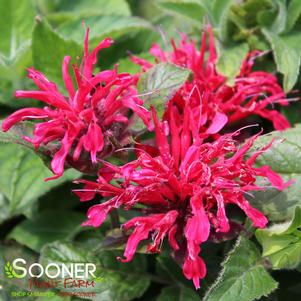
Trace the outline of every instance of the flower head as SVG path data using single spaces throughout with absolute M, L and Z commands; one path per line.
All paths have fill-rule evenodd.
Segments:
M 171 100 L 181 111 L 187 100 L 190 100 L 193 115 L 199 122 L 199 131 L 204 136 L 218 133 L 225 126 L 254 114 L 271 121 L 277 130 L 283 130 L 291 126 L 283 115 L 273 108 L 274 104 L 287 105 L 288 103 L 283 90 L 278 83 L 276 78 L 273 74 L 262 71 L 252 71 L 255 59 L 261 54 L 260 51 L 252 51 L 244 59 L 232 86 L 227 83 L 227 78 L 218 72 L 216 65 L 218 59 L 212 30 L 210 26 L 203 32 L 200 50 L 197 49 L 195 43 L 187 38 L 185 34 L 181 33 L 181 40 L 178 47 L 172 38 L 171 43 L 172 51 L 168 52 L 163 51 L 159 45 L 155 44 L 151 47 L 150 52 L 155 58 L 157 62 L 170 62 L 179 66 L 187 68 L 191 70 L 193 75 L 192 81 L 187 81 Z M 153 65 L 145 60 L 135 56 L 131 56 L 133 62 L 141 66 L 143 71 L 148 70 Z
M 97 55 L 100 50 L 109 47 L 113 41 L 109 38 L 104 39 L 95 49 L 89 52 L 88 44 L 89 28 L 85 37 L 83 58 L 80 67 L 72 65 L 77 87 L 75 90 L 72 78 L 68 71 L 69 67 L 70 57 L 66 55 L 63 60 L 62 73 L 64 84 L 68 94 L 66 97 L 58 91 L 56 84 L 50 81 L 40 72 L 32 68 L 28 68 L 28 76 L 40 89 L 36 91 L 16 91 L 16 98 L 32 98 L 44 102 L 47 106 L 43 108 L 26 108 L 18 110 L 7 118 L 2 125 L 4 131 L 9 130 L 12 126 L 21 121 L 31 119 L 41 119 L 45 121 L 34 124 L 33 138 L 23 137 L 37 148 L 41 145 L 45 145 L 55 142 L 52 157 L 51 166 L 56 178 L 63 174 L 65 162 L 81 169 L 79 162 L 84 161 L 83 165 L 96 164 L 98 157 L 102 158 L 113 151 L 116 146 L 116 142 L 120 143 L 127 138 L 126 126 L 129 122 L 127 114 L 129 108 L 134 112 L 149 126 L 149 112 L 142 107 L 142 101 L 137 97 L 136 86 L 137 77 L 124 73 L 118 74 L 117 69 L 101 71 L 94 75 L 93 68 L 97 60 Z
M 153 156 L 141 149 L 137 159 L 120 167 L 105 163 L 110 172 L 99 176 L 98 182 L 80 181 L 85 184 L 84 189 L 75 191 L 82 201 L 92 200 L 97 193 L 110 199 L 92 207 L 88 210 L 88 219 L 83 225 L 97 227 L 102 224 L 109 212 L 118 208 L 122 207 L 126 210 L 136 209 L 141 215 L 130 220 L 123 225 L 124 230 L 131 230 L 124 253 L 124 258 L 118 258 L 126 262 L 132 259 L 139 243 L 143 240 L 150 240 L 147 250 L 151 252 L 158 252 L 166 237 L 172 250 L 176 254 L 184 254 L 182 260 L 183 273 L 187 278 L 192 280 L 196 288 L 200 286 L 199 282 L 206 274 L 206 266 L 200 255 L 202 243 L 208 240 L 210 232 L 228 232 L 230 227 L 226 212 L 227 204 L 233 204 L 241 208 L 252 221 L 255 227 L 264 228 L 268 221 L 265 216 L 259 211 L 251 206 L 245 197 L 245 193 L 249 191 L 263 189 L 255 183 L 257 176 L 267 178 L 273 186 L 280 190 L 285 188 L 290 183 L 284 183 L 279 175 L 266 166 L 258 168 L 254 167 L 254 163 L 257 157 L 268 148 L 271 144 L 262 149 L 255 152 L 248 159 L 244 158 L 257 136 L 252 137 L 241 148 L 233 138 L 237 133 L 223 135 L 214 142 L 203 143 L 195 131 L 195 122 L 190 117 L 190 107 L 186 106 L 182 117 L 175 106 L 169 105 L 168 111 L 170 123 L 163 124 L 157 118 L 154 109 L 153 114 L 158 155 Z M 115 180 L 116 185 L 110 183 L 111 178 Z M 170 144 L 167 135 L 170 135 Z

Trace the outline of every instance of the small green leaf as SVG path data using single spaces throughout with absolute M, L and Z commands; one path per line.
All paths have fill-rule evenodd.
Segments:
M 278 287 L 277 283 L 268 273 L 265 269 L 262 263 L 260 254 L 254 243 L 243 237 L 240 237 L 232 251 L 228 255 L 223 264 L 222 262 L 223 269 L 217 280 L 207 292 L 203 300 L 204 301 L 231 301 L 235 300 L 246 301 L 251 301 L 267 295 Z
M 33 59 L 35 68 L 42 72 L 46 75 L 49 80 L 53 81 L 61 87 L 63 87 L 62 74 L 62 64 L 64 56 L 70 55 L 72 60 L 71 63 L 77 63 L 77 57 L 82 55 L 82 46 L 81 46 L 83 39 L 83 35 L 78 41 L 79 44 L 73 41 L 66 41 L 55 32 L 51 28 L 45 21 L 39 21 L 36 25 L 33 32 L 32 51 L 33 49 Z
M 9 210 L 9 202 L 6 197 L 5 197 L 3 193 L 0 192 L 0 224 L 10 217 Z
M 167 11 L 178 16 L 183 16 L 194 21 L 198 24 L 202 24 L 204 15 L 207 13 L 206 8 L 203 6 L 201 1 L 197 0 L 157 0 L 156 3 L 160 8 L 162 8 Z
M 3 12 L 0 20 L 1 36 L 0 51 L 6 56 L 12 56 L 18 52 L 18 49 L 22 47 L 22 45 L 31 39 L 31 35 L 34 23 L 35 9 L 32 0 L 25 0 L 21 1 L 15 0 L 6 1 L 4 0 L 0 0 L 0 11 Z
M 271 10 L 273 7 L 271 0 L 246 0 L 246 1 L 239 3 L 238 2 L 231 7 L 231 13 L 229 16 L 230 20 L 235 23 L 238 28 L 243 31 L 245 29 L 253 28 L 257 26 L 258 24 L 258 16 L 263 12 L 267 10 Z
M 232 0 L 212 0 L 211 7 L 211 16 L 212 14 L 214 29 L 215 27 L 218 31 L 219 38 L 223 41 L 227 40 L 228 28 L 228 18 L 231 5 L 235 2 Z
M 190 71 L 186 69 L 178 67 L 172 64 L 166 63 L 161 63 L 156 65 L 141 75 L 138 85 L 138 93 L 144 101 L 144 106 L 149 109 L 151 105 L 156 109 L 160 118 L 163 114 L 164 108 L 168 100 L 172 98 L 177 91 L 185 82 L 189 78 Z
M 86 1 L 78 0 L 62 0 L 57 3 L 56 9 L 60 12 L 68 12 L 79 15 L 78 14 L 86 16 L 98 14 L 112 15 L 112 14 L 124 16 L 129 16 L 131 12 L 128 3 L 124 0 L 109 0 L 111 1 L 103 0 L 84 0 Z
M 150 280 L 146 272 L 146 268 L 147 268 L 145 256 L 140 256 L 137 254 L 132 262 L 124 264 L 119 262 L 116 258 L 121 253 L 103 251 L 99 251 L 96 253 L 92 253 L 91 250 L 87 249 L 82 246 L 77 246 L 71 243 L 63 242 L 58 241 L 47 245 L 41 250 L 40 263 L 45 266 L 49 263 L 61 265 L 63 263 L 67 265 L 73 263 L 94 263 L 96 267 L 95 277 L 102 277 L 102 281 L 96 281 L 94 287 L 74 288 L 68 288 L 59 287 L 62 291 L 85 292 L 96 292 L 95 300 L 110 301 L 130 300 L 141 297 L 150 284 Z
M 118 70 L 121 74 L 123 72 L 132 74 L 136 74 L 140 72 L 141 72 L 141 67 L 138 65 L 133 63 L 130 57 L 126 57 L 119 60 L 118 65 Z M 155 63 L 154 56 L 153 56 L 148 52 L 144 52 L 146 53 L 141 53 L 137 56 L 140 56 L 138 57 L 144 59 L 151 63 Z
M 199 300 L 200 296 L 192 289 L 188 287 L 182 285 L 180 286 L 170 286 L 163 288 L 160 294 L 156 300 L 157 301 L 167 301 L 165 300 L 172 301 L 192 301 Z
M 32 150 L 34 148 L 32 144 L 28 142 L 23 139 L 24 136 L 31 136 L 31 134 L 33 130 L 33 123 L 25 121 L 23 122 L 18 124 L 12 127 L 9 131 L 5 133 L 1 130 L 0 131 L 0 142 L 7 143 L 13 143 L 21 145 L 28 148 Z M 2 129 L 2 121 L 0 121 L 0 129 Z
M 301 47 L 299 42 L 300 40 L 300 34 L 293 34 L 289 36 L 279 36 L 270 31 L 263 29 L 263 32 L 270 43 L 272 47 L 274 56 L 277 66 L 277 70 L 284 75 L 284 81 L 283 85 L 286 92 L 290 91 L 294 86 L 298 78 L 301 59 Z
M 189 286 L 191 285 L 191 281 L 187 280 L 185 276 L 184 277 L 183 272 L 180 266 L 171 258 L 169 254 L 163 253 L 156 257 L 156 270 L 158 275 L 164 275 L 165 279 L 169 281 L 174 285 L 181 286 Z
M 265 180 L 258 180 L 260 185 L 267 186 L 265 190 L 252 192 L 254 197 L 248 197 L 250 203 L 266 215 L 270 221 L 284 221 L 292 218 L 296 207 L 301 205 L 301 198 L 300 200 L 301 191 L 301 127 L 299 126 L 281 132 L 275 131 L 267 135 L 260 136 L 255 143 L 252 152 L 256 149 L 259 149 L 268 144 L 272 138 L 277 138 L 272 147 L 258 157 L 256 162 L 257 166 L 270 166 L 272 170 L 276 172 L 282 177 L 284 181 L 292 180 L 296 181 L 283 191 L 280 191 L 271 187 L 269 182 Z
M 244 44 L 237 45 L 233 47 L 219 50 L 220 54 L 218 60 L 217 66 L 217 70 L 222 74 L 227 77 L 228 81 L 228 82 L 231 86 L 234 82 L 234 78 L 238 75 L 240 71 L 240 67 L 243 60 L 248 52 L 248 45 L 244 43 Z
M 295 210 L 295 214 L 293 219 L 289 222 L 282 224 L 277 224 L 269 228 L 265 229 L 258 229 L 256 232 L 256 237 L 258 241 L 259 241 L 263 248 L 263 256 L 268 258 L 272 264 L 273 268 L 276 269 L 287 268 L 285 269 L 296 268 L 300 264 L 301 260 L 301 232 L 299 229 L 301 226 L 301 210 L 298 206 Z
M 288 32 L 292 30 L 298 19 L 301 13 L 301 1 L 297 0 L 291 0 L 288 5 L 287 12 L 287 17 L 285 29 L 285 32 Z
M 64 210 L 57 211 L 53 210 L 54 211 L 46 211 L 41 213 L 40 212 L 38 216 L 31 220 L 26 220 L 17 225 L 9 234 L 9 238 L 14 239 L 21 244 L 26 246 L 40 253 L 41 248 L 46 244 L 58 240 L 65 239 L 73 237 L 81 228 L 81 223 L 84 219 L 84 216 L 80 213 Z
M 263 11 L 258 13 L 257 19 L 259 23 L 262 27 L 268 28 L 268 30 L 276 34 L 282 33 L 284 31 L 286 24 L 287 19 L 287 15 L 286 0 L 273 0 L 269 2 L 272 4 L 272 9 Z
M 25 78 L 25 68 L 30 66 L 32 61 L 31 56 L 31 37 L 34 24 L 34 19 L 36 12 L 32 0 L 26 0 L 22 1 L 14 0 L 8 1 L 0 0 L 0 11 L 2 12 L 0 20 L 1 35 L 0 52 L 0 103 L 13 107 L 24 105 L 24 99 L 23 103 L 14 101 L 13 96 L 16 89 L 26 89 L 28 86 L 29 80 Z
M 44 179 L 52 175 L 52 174 L 44 164 L 40 158 L 30 150 L 28 150 L 19 146 L 11 144 L 1 144 L 0 161 L 1 166 L 0 173 L 0 190 L 9 202 L 9 206 L 8 208 L 10 216 L 21 214 L 36 202 L 38 198 L 54 187 L 59 185 L 66 181 L 74 179 L 80 176 L 80 173 L 74 170 L 69 170 L 60 178 L 54 181 L 44 182 Z
M 86 26 L 90 28 L 90 35 L 89 35 L 91 47 L 95 46 L 97 44 L 104 38 L 109 36 L 114 39 L 116 39 L 121 36 L 122 36 L 143 30 L 152 30 L 152 25 L 144 19 L 137 17 L 124 17 L 116 15 L 111 15 L 109 16 L 97 16 L 89 17 L 85 18 L 85 22 Z M 60 35 L 66 39 L 71 39 L 76 42 L 81 44 L 81 41 L 83 41 L 84 34 L 84 30 L 82 28 L 81 18 L 73 20 L 64 23 L 56 29 Z

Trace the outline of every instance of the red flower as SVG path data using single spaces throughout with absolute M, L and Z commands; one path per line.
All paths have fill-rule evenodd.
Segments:
M 257 176 L 266 177 L 275 188 L 282 190 L 290 184 L 284 183 L 280 177 L 266 166 L 259 168 L 253 166 L 257 157 L 272 144 L 256 152 L 248 159 L 244 159 L 246 153 L 251 147 L 257 136 L 252 137 L 241 148 L 233 138 L 238 132 L 222 136 L 212 143 L 202 143 L 195 130 L 195 122 L 190 117 L 189 105 L 184 109 L 183 123 L 176 107 L 170 105 L 168 111 L 170 123 L 163 125 L 157 118 L 153 109 L 156 139 L 159 155 L 153 157 L 143 149 L 139 150 L 140 154 L 138 159 L 119 167 L 106 163 L 106 167 L 110 169 L 111 173 L 106 172 L 105 177 L 99 176 L 98 183 L 82 180 L 85 185 L 84 189 L 75 191 L 82 201 L 87 201 L 93 199 L 96 193 L 109 198 L 109 200 L 91 207 L 88 212 L 88 219 L 83 225 L 99 227 L 110 211 L 122 207 L 126 210 L 134 209 L 140 211 L 143 215 L 131 219 L 122 226 L 126 230 L 132 230 L 127 243 L 122 261 L 130 261 L 133 257 L 139 243 L 143 240 L 150 239 L 148 252 L 158 252 L 166 236 L 175 255 L 184 254 L 182 262 L 184 275 L 189 279 L 193 280 L 195 287 L 199 289 L 199 280 L 205 277 L 206 271 L 205 263 L 199 255 L 201 250 L 200 245 L 207 240 L 211 231 L 222 232 L 228 232 L 230 228 L 226 212 L 227 204 L 234 204 L 241 208 L 252 221 L 255 227 L 264 228 L 268 221 L 265 216 L 259 211 L 251 206 L 245 198 L 245 193 L 249 191 L 264 189 L 264 187 L 258 187 L 255 182 Z M 120 184 L 113 185 L 109 183 L 112 178 Z M 168 142 L 166 127 L 169 131 L 171 143 Z
M 287 105 L 288 103 L 285 97 L 285 93 L 277 82 L 276 77 L 270 73 L 259 71 L 252 71 L 254 61 L 260 53 L 259 51 L 253 51 L 249 53 L 242 63 L 241 69 L 234 82 L 233 87 L 226 83 L 227 78 L 218 72 L 216 67 L 217 57 L 212 29 L 209 26 L 203 34 L 200 50 L 197 50 L 194 41 L 188 41 L 186 34 L 181 34 L 181 41 L 178 47 L 172 38 L 171 45 L 173 49 L 171 52 L 164 52 L 159 45 L 155 44 L 151 47 L 150 52 L 156 59 L 157 62 L 170 62 L 183 67 L 190 69 L 193 75 L 193 79 L 191 82 L 187 81 L 173 98 L 172 102 L 176 104 L 180 110 L 184 108 L 186 101 L 190 101 L 193 116 L 198 122 L 200 133 L 205 136 L 217 133 L 227 124 L 240 120 L 250 115 L 255 114 L 267 119 L 271 121 L 277 130 L 283 130 L 291 126 L 283 115 L 273 108 L 273 104 Z M 142 67 L 142 72 L 147 70 L 153 65 L 145 60 L 132 55 L 132 61 Z
M 137 97 L 136 86 L 137 78 L 126 73 L 118 74 L 116 69 L 102 71 L 93 75 L 93 67 L 97 60 L 97 54 L 101 49 L 109 47 L 113 41 L 109 38 L 104 39 L 90 54 L 88 48 L 88 42 L 89 30 L 87 30 L 84 45 L 84 54 L 80 68 L 72 65 L 77 86 L 77 90 L 75 90 L 72 79 L 68 71 L 70 56 L 63 57 L 62 74 L 68 96 L 66 97 L 59 92 L 57 86 L 51 82 L 41 73 L 32 68 L 28 68 L 28 77 L 33 80 L 40 90 L 34 91 L 16 91 L 16 98 L 33 98 L 43 102 L 48 105 L 42 109 L 36 108 L 26 108 L 16 111 L 4 121 L 2 127 L 5 132 L 18 122 L 28 119 L 42 119 L 46 121 L 37 123 L 34 127 L 33 138 L 23 137 L 37 148 L 42 144 L 58 141 L 59 145 L 55 144 L 51 166 L 55 175 L 51 179 L 60 177 L 63 173 L 66 160 L 80 169 L 79 160 L 82 155 L 84 164 L 96 163 L 99 157 L 104 157 L 115 149 L 114 141 L 121 142 L 127 138 L 126 127 L 129 121 L 127 117 L 128 108 L 132 110 L 143 120 L 145 124 L 149 125 L 149 112 L 142 107 L 142 101 Z M 90 154 L 90 158 L 84 158 L 85 154 Z

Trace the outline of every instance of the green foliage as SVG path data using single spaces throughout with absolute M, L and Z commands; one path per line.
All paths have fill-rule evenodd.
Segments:
M 165 106 L 167 102 L 176 92 L 183 83 L 188 79 L 189 75 L 189 71 L 186 69 L 178 67 L 172 64 L 166 63 L 159 63 L 141 75 L 138 85 L 138 94 L 140 98 L 144 100 L 144 107 L 148 109 L 152 107 L 156 109 L 158 117 L 161 118 L 163 114 Z M 139 119 L 134 116 L 133 121 L 131 125 L 131 129 L 135 131 L 139 131 L 144 129 L 145 127 L 144 123 Z
M 176 286 L 180 288 L 180 289 L 185 287 L 190 288 L 192 287 L 190 281 L 186 279 L 182 272 L 181 268 L 179 265 L 175 264 L 174 260 L 170 257 L 168 253 L 164 253 L 162 254 L 156 258 L 156 269 L 158 274 L 160 275 L 164 275 L 166 280 L 168 280 L 173 286 L 174 287 Z
M 116 15 L 110 15 L 108 16 L 97 16 L 89 17 L 85 18 L 85 25 L 89 27 L 91 32 L 90 37 L 90 43 L 91 47 L 95 46 L 102 39 L 109 36 L 114 39 L 116 39 L 121 36 L 125 36 L 127 34 L 132 34 L 139 31 L 144 30 L 152 30 L 152 25 L 145 20 L 141 18 L 135 17 L 123 17 Z M 81 23 L 81 18 L 65 22 L 57 28 L 60 35 L 66 39 L 71 39 L 76 42 L 80 44 L 82 43 L 84 34 L 84 30 Z
M 41 264 L 46 265 L 49 263 L 55 263 L 59 265 L 63 263 L 67 265 L 71 263 L 86 263 L 93 262 L 97 268 L 95 277 L 101 277 L 104 281 L 97 281 L 94 287 L 90 288 L 73 288 L 72 291 L 79 291 L 88 292 L 89 290 L 96 293 L 96 300 L 110 301 L 131 300 L 140 297 L 148 287 L 150 283 L 149 277 L 146 273 L 146 264 L 145 257 L 139 256 L 133 262 L 126 264 L 119 263 L 116 259 L 117 253 L 113 252 L 100 251 L 95 254 L 81 246 L 77 246 L 70 243 L 58 241 L 47 245 L 42 249 L 40 259 Z M 63 291 L 70 291 L 72 288 L 68 288 Z
M 6 14 L 2 14 L 0 26 L 1 28 L 1 38 L 0 51 L 5 55 L 12 57 L 16 54 L 19 48 L 24 44 L 28 43 L 31 39 L 31 32 L 34 24 L 34 20 L 35 10 L 33 4 L 31 0 L 26 0 L 21 2 L 14 0 L 8 2 L 3 0 L 0 0 L 0 10 Z
M 0 103 L 3 103 L 7 105 L 16 106 L 16 104 L 11 100 L 15 89 L 22 89 L 28 84 L 21 79 L 25 74 L 24 70 L 31 62 L 31 35 L 34 24 L 35 9 L 31 0 L 18 1 L 14 0 L 10 1 L 0 0 L 0 11 L 2 12 L 0 20 L 1 35 L 0 52 Z
M 206 10 L 202 4 L 201 1 L 197 0 L 187 0 L 183 1 L 179 0 L 157 0 L 156 2 L 159 7 L 164 9 L 168 11 L 170 13 L 175 14 L 180 16 L 184 16 L 189 19 L 192 20 L 198 24 L 202 22 L 203 18 L 206 13 Z
M 256 236 L 257 240 L 262 244 L 263 250 L 262 256 L 267 257 L 271 263 L 274 269 L 294 269 L 300 264 L 301 260 L 301 233 L 300 229 L 301 225 L 301 211 L 300 207 L 296 207 L 295 212 L 293 219 L 289 222 L 281 224 L 276 224 L 269 228 L 265 229 L 258 229 L 256 232 Z
M 27 136 L 31 136 L 30 135 L 33 129 L 33 124 L 29 122 L 24 122 L 11 128 L 9 132 L 0 132 L 0 142 L 5 143 L 12 143 L 21 145 L 29 149 L 33 149 L 33 145 L 26 141 L 21 137 Z M 0 121 L 0 126 L 2 129 L 2 121 Z
M 271 148 L 263 154 L 258 157 L 257 162 L 258 166 L 268 165 L 276 172 L 280 174 L 285 181 L 294 180 L 295 182 L 282 192 L 278 190 L 270 187 L 262 191 L 253 192 L 254 197 L 249 198 L 250 202 L 259 209 L 272 221 L 281 221 L 286 220 L 292 217 L 296 206 L 300 206 L 301 182 L 301 155 L 300 151 L 301 147 L 301 127 L 297 125 L 297 127 L 289 129 L 283 132 L 279 132 L 275 131 L 270 134 L 259 137 L 255 144 L 254 150 L 268 144 L 274 137 L 276 140 Z M 269 185 L 268 182 L 261 181 L 261 185 Z
M 300 35 L 299 33 L 288 36 L 281 36 L 274 34 L 274 33 L 264 29 L 263 32 L 271 44 L 274 54 L 275 59 L 277 66 L 278 71 L 282 73 L 284 77 L 283 83 L 285 91 L 290 91 L 294 86 L 297 80 L 299 73 L 301 57 Z
M 231 250 L 226 259 L 222 264 L 223 268 L 218 278 L 211 288 L 209 289 L 204 298 L 204 301 L 217 301 L 221 300 L 226 301 L 238 300 L 245 301 L 254 300 L 267 295 L 272 291 L 276 289 L 278 285 L 276 281 L 269 275 L 264 266 L 259 252 L 254 243 L 243 237 L 240 237 L 232 250 Z
M 8 218 L 9 214 L 9 202 L 6 198 L 3 193 L 0 193 L 0 224 L 6 220 Z
M 4 288 L 0 290 L 0 300 L 9 301 L 13 299 L 11 292 L 21 291 L 25 292 L 29 291 L 28 285 L 28 281 L 25 277 L 21 278 L 15 277 L 20 275 L 13 271 L 12 265 L 9 269 L 14 278 L 8 278 L 5 273 L 8 261 L 11 266 L 13 261 L 17 258 L 23 258 L 30 264 L 37 260 L 35 253 L 28 249 L 19 245 L 15 244 L 11 242 L 10 244 L 0 244 L 0 269 L 1 273 L 0 280 L 0 285 Z M 33 299 L 32 297 L 27 298 L 25 295 L 23 301 L 32 301 Z
M 81 229 L 80 223 L 84 221 L 84 215 L 80 213 L 71 211 L 63 210 L 56 211 L 54 210 L 42 212 L 31 220 L 25 220 L 13 229 L 11 233 L 9 233 L 9 238 L 16 240 L 17 242 L 30 248 L 35 251 L 39 252 L 44 245 L 50 242 L 71 238 Z
M 71 63 L 77 63 L 77 56 L 82 57 L 82 46 L 81 46 L 73 41 L 66 41 L 55 32 L 51 28 L 45 21 L 39 21 L 36 25 L 33 32 L 33 39 L 32 43 L 33 59 L 35 68 L 42 72 L 46 75 L 48 79 L 55 82 L 63 88 L 62 73 L 61 68 L 64 56 L 67 54 L 71 56 Z M 83 39 L 82 37 L 81 41 L 82 43 Z
M 146 72 L 141 75 L 138 86 L 138 92 L 141 97 L 144 101 L 144 106 L 149 109 L 152 105 L 156 109 L 160 118 L 163 113 L 165 105 L 169 99 L 170 99 L 189 77 L 189 70 L 182 68 L 176 66 L 168 63 L 161 63 L 157 64 Z
M 128 5 L 125 0 L 112 0 L 108 1 L 104 0 L 87 0 L 83 1 L 79 0 L 74 0 L 71 2 L 68 0 L 62 0 L 57 3 L 55 9 L 61 12 L 71 12 L 74 14 L 87 15 L 100 14 L 109 15 L 113 14 L 125 16 L 129 16 L 131 13 Z
M 193 289 L 183 286 L 168 286 L 162 290 L 156 301 L 163 301 L 167 300 L 172 301 L 192 301 L 197 300 L 200 298 L 199 297 Z
M 228 18 L 231 5 L 235 2 L 232 0 L 221 0 L 223 1 L 217 0 L 209 1 L 207 0 L 208 4 L 206 5 L 211 5 L 210 10 L 208 13 L 210 19 L 210 15 L 211 17 L 211 21 L 214 26 L 218 32 L 220 38 L 224 41 L 227 39 L 228 31 Z
M 11 144 L 1 144 L 0 161 L 1 165 L 0 174 L 0 190 L 8 201 L 8 215 L 12 216 L 23 213 L 31 206 L 43 195 L 54 187 L 64 182 L 74 179 L 80 175 L 77 171 L 71 170 L 66 173 L 63 177 L 55 181 L 45 182 L 43 180 L 53 174 L 44 165 L 41 159 L 31 151 L 21 147 Z
M 217 70 L 222 74 L 227 77 L 228 81 L 230 85 L 234 83 L 234 78 L 238 75 L 240 68 L 242 62 L 248 52 L 248 45 L 246 44 L 240 44 L 233 47 L 222 49 L 219 50 L 220 54 L 217 66 Z

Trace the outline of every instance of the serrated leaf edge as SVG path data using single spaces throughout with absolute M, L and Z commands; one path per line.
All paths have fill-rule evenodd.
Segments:
M 243 238 L 241 235 L 236 241 L 234 246 L 229 252 L 222 263 L 221 264 L 222 269 L 217 278 L 214 282 L 209 288 L 205 294 L 202 300 L 202 301 L 206 301 L 210 295 L 213 289 L 217 286 L 218 286 L 225 273 L 225 266 L 228 262 L 235 251 L 236 251 L 240 244 Z M 278 284 L 275 280 L 276 287 L 275 285 L 274 290 L 278 288 Z M 267 294 L 263 294 L 262 296 L 267 296 Z

